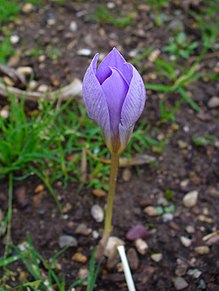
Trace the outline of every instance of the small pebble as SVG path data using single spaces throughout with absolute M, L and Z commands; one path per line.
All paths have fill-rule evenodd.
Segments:
M 208 102 L 208 106 L 211 110 L 212 109 L 219 107 L 219 97 L 215 96 L 211 97 L 211 98 Z
M 38 57 L 38 61 L 41 63 L 45 62 L 46 58 L 46 56 L 45 55 L 41 55 Z
M 109 258 L 110 258 L 117 255 L 117 247 L 120 245 L 124 245 L 124 242 L 120 239 L 116 237 L 112 236 L 113 237 L 109 237 L 106 247 L 104 251 L 104 255 Z
M 35 90 L 37 88 L 38 84 L 38 82 L 34 80 L 31 80 L 29 83 L 28 89 L 29 88 L 31 90 Z
M 188 270 L 187 274 L 192 276 L 196 279 L 200 277 L 202 273 L 199 269 L 192 269 Z
M 27 14 L 33 11 L 34 9 L 34 5 L 31 3 L 25 3 L 22 8 L 22 12 L 26 14 Z
M 183 262 L 180 262 L 182 263 L 178 264 L 175 270 L 175 275 L 179 277 L 184 276 L 186 273 L 188 266 L 188 265 Z
M 180 149 L 187 149 L 188 148 L 188 144 L 185 142 L 181 140 L 177 140 L 179 141 L 177 143 Z
M 131 173 L 130 169 L 126 168 L 127 169 L 124 169 L 122 173 L 122 177 L 123 181 L 128 182 L 131 178 Z
M 138 224 L 133 227 L 127 232 L 126 237 L 128 240 L 133 241 L 139 238 L 145 238 L 143 237 L 147 236 L 148 232 L 147 228 L 141 224 Z
M 15 191 L 15 196 L 18 203 L 21 208 L 25 208 L 28 204 L 27 191 L 25 186 L 22 186 L 18 188 Z
M 161 253 L 156 253 L 151 255 L 151 258 L 154 262 L 158 262 L 157 263 L 161 261 L 163 256 Z
M 183 203 L 185 207 L 190 208 L 194 207 L 197 203 L 198 199 L 198 191 L 194 190 L 195 191 L 192 191 L 186 194 L 183 198 Z
M 177 277 L 173 279 L 174 285 L 177 291 L 178 290 L 182 290 L 188 287 L 188 284 L 184 278 L 180 277 Z
M 92 232 L 92 236 L 94 239 L 98 239 L 99 238 L 99 234 L 98 231 L 94 230 Z
M 0 115 L 3 119 L 7 119 L 9 116 L 9 111 L 7 109 L 3 109 L 0 111 Z
M 63 213 L 67 213 L 68 212 L 72 209 L 72 205 L 68 202 L 63 206 L 62 212 L 63 210 Z
M 192 241 L 192 240 L 184 236 L 182 236 L 181 235 L 180 240 L 183 246 L 188 247 L 191 245 Z
M 41 84 L 38 88 L 38 91 L 42 93 L 46 93 L 48 91 L 49 87 L 45 84 Z
M 210 252 L 210 248 L 207 246 L 199 246 L 195 248 L 195 252 L 198 254 L 203 255 L 211 253 Z
M 12 35 L 10 38 L 11 43 L 13 44 L 17 44 L 18 43 L 20 39 L 18 35 Z
M 86 224 L 81 223 L 81 224 L 78 225 L 75 231 L 76 234 L 87 236 L 91 234 L 92 230 L 91 228 L 88 228 Z
M 148 244 L 142 239 L 140 238 L 135 241 L 135 246 L 137 250 L 141 255 L 145 255 L 148 249 Z
M 80 56 L 90 56 L 91 54 L 91 50 L 89 49 L 83 48 L 85 49 L 82 49 L 78 50 L 77 54 Z
M 139 260 L 136 250 L 134 248 L 130 248 L 129 250 L 128 248 L 127 255 L 128 260 L 131 270 L 136 271 L 138 269 L 139 265 Z
M 93 205 L 91 209 L 91 216 L 93 217 L 95 221 L 99 223 L 103 222 L 104 218 L 104 214 L 103 210 L 100 206 L 96 204 L 97 205 Z
M 188 225 L 187 227 L 186 225 L 186 232 L 190 234 L 194 233 L 195 231 L 195 230 L 194 226 L 192 226 Z
M 100 189 L 93 189 L 92 192 L 93 195 L 97 197 L 105 197 L 107 194 L 104 190 Z
M 85 264 L 87 261 L 87 257 L 81 253 L 78 252 L 76 253 L 72 256 L 72 260 L 77 262 Z
M 148 216 L 153 216 L 151 217 L 155 216 L 158 216 L 159 214 L 157 212 L 156 208 L 152 206 L 149 206 L 145 208 L 144 211 Z
M 43 184 L 39 184 L 34 190 L 34 193 L 39 193 L 45 190 L 45 186 Z
M 77 23 L 74 21 L 73 20 L 70 24 L 69 28 L 72 32 L 76 32 L 77 30 Z
M 66 247 L 67 246 L 76 247 L 78 244 L 76 239 L 72 236 L 67 235 L 63 235 L 59 237 L 59 244 L 60 248 Z
M 173 220 L 173 214 L 171 213 L 166 213 L 162 215 L 162 219 L 164 223 L 168 222 Z

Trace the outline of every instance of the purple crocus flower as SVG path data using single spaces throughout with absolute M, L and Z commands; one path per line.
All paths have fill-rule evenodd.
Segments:
M 111 152 L 121 152 L 126 146 L 129 140 L 136 122 L 139 118 L 144 108 L 146 97 L 145 87 L 142 78 L 132 64 L 127 63 L 123 57 L 116 48 L 113 48 L 111 52 L 104 59 L 97 68 L 98 54 L 95 55 L 85 74 L 83 82 L 83 96 L 89 117 L 98 123 L 101 128 L 103 133 L 104 139 L 108 147 Z

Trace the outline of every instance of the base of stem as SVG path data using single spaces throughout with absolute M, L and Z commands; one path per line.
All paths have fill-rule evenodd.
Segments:
M 104 233 L 102 239 L 100 240 L 96 250 L 95 259 L 98 261 L 102 259 L 104 255 L 105 250 L 110 234 L 111 233 Z

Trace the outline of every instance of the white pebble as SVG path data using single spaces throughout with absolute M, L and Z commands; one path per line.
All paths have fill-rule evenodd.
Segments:
M 155 262 L 160 262 L 162 259 L 163 255 L 160 253 L 156 253 L 151 255 L 151 259 Z
M 18 35 L 12 35 L 10 38 L 11 43 L 13 44 L 17 44 L 18 43 L 20 39 Z
M 76 32 L 77 30 L 77 23 L 74 21 L 71 22 L 69 27 L 72 32 Z
M 78 50 L 77 54 L 81 56 L 90 56 L 91 54 L 91 50 L 86 48 Z
M 0 111 L 0 115 L 3 119 L 7 119 L 9 116 L 9 111 L 7 109 L 3 109 Z
M 195 191 L 192 191 L 186 194 L 183 198 L 183 203 L 185 207 L 190 208 L 194 207 L 197 203 L 198 199 L 198 191 L 194 190 Z
M 135 246 L 137 250 L 141 255 L 145 255 L 148 249 L 148 245 L 143 239 L 139 238 L 140 239 L 135 240 Z
M 188 238 L 184 236 L 182 236 L 181 235 L 180 240 L 183 246 L 188 247 L 190 246 L 192 242 L 191 239 Z
M 98 205 L 93 205 L 91 209 L 91 214 L 95 221 L 100 223 L 103 222 L 104 218 L 104 213 L 102 208 Z

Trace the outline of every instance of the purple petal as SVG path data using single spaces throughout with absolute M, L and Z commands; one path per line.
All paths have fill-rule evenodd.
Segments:
M 126 95 L 128 91 L 128 86 L 126 82 L 119 71 L 119 70 L 112 68 L 111 69 L 111 73 L 110 77 L 105 80 L 102 85 L 103 92 L 104 92 L 107 103 L 109 110 L 110 121 L 111 129 L 114 135 L 118 135 L 119 131 L 119 127 L 121 116 L 121 111 Z
M 139 238 L 143 238 L 148 235 L 148 229 L 141 224 L 138 224 L 133 227 L 127 232 L 126 237 L 127 239 L 133 241 Z
M 90 118 L 97 122 L 100 126 L 103 132 L 105 140 L 108 146 L 109 146 L 111 138 L 110 128 L 110 124 L 109 111 L 105 95 L 98 80 L 95 75 L 98 58 L 98 54 L 96 54 L 86 72 L 83 81 L 82 92 L 83 90 L 83 96 L 87 111 Z
M 130 82 L 132 77 L 132 70 L 126 62 L 122 55 L 120 54 L 116 48 L 113 48 L 112 50 L 104 59 L 100 64 L 97 71 L 96 75 L 101 85 L 108 76 L 109 72 L 109 67 L 113 67 L 118 69 L 123 75 L 129 85 Z
M 127 132 L 132 132 L 133 128 L 134 125 L 139 118 L 144 108 L 145 103 L 146 99 L 146 93 L 143 81 L 141 77 L 135 68 L 132 65 L 133 71 L 133 77 L 130 84 L 128 92 L 123 104 L 121 112 L 121 120 L 119 128 L 120 132 L 120 141 L 124 148 L 129 138 L 129 133 Z

